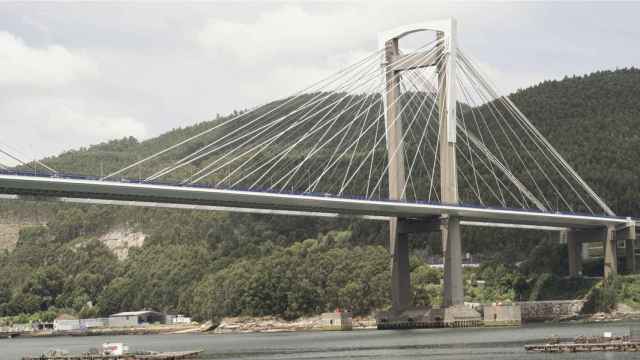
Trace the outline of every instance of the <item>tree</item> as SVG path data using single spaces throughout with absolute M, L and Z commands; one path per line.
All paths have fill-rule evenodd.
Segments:
M 103 290 L 98 300 L 98 305 L 99 313 L 104 316 L 107 316 L 114 313 L 131 309 L 132 298 L 137 293 L 133 286 L 132 281 L 126 278 L 116 278 Z

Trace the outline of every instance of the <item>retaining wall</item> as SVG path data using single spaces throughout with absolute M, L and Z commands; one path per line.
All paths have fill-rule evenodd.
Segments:
M 560 300 L 556 301 L 541 301 L 517 302 L 516 304 L 520 305 L 523 322 L 530 321 L 538 321 L 555 320 L 573 317 L 579 315 L 584 305 L 585 301 L 583 300 Z

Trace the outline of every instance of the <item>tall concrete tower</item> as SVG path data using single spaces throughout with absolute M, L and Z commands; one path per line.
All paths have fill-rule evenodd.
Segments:
M 439 133 L 440 142 L 439 147 L 441 198 L 442 202 L 450 204 L 458 204 L 458 189 L 456 165 L 456 81 L 455 77 L 456 55 L 456 22 L 453 18 L 447 20 L 414 24 L 394 29 L 380 34 L 379 43 L 384 52 L 384 73 L 386 84 L 384 93 L 386 134 L 389 168 L 389 199 L 402 200 L 405 177 L 403 142 L 403 126 L 399 111 L 399 107 L 401 72 L 413 69 L 436 66 L 438 76 L 439 108 Z M 444 306 L 462 304 L 464 299 L 462 279 L 460 221 L 457 217 L 450 216 L 441 218 L 441 229 L 445 263 Z M 394 311 L 401 311 L 409 306 L 411 298 L 407 235 L 401 228 L 402 219 L 395 218 L 390 220 L 390 241 L 392 280 L 392 302 Z M 401 54 L 399 48 L 399 41 L 407 35 L 422 31 L 436 32 L 438 50 L 437 54 L 421 52 Z

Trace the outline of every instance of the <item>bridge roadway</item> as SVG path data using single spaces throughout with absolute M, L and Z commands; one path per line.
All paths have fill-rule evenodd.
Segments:
M 86 177 L 42 176 L 30 176 L 1 172 L 0 177 L 0 194 L 56 198 L 82 202 L 110 203 L 108 201 L 144 204 L 172 204 L 182 208 L 214 207 L 218 209 L 255 209 L 263 213 L 301 212 L 311 215 L 334 215 L 374 217 L 427 218 L 440 215 L 449 215 L 458 216 L 467 223 L 493 224 L 538 227 L 577 228 L 589 228 L 607 226 L 624 226 L 635 220 L 629 218 L 568 213 L 549 213 L 531 210 L 508 209 L 420 202 L 406 202 L 338 197 L 319 194 L 295 194 L 221 189 L 198 186 L 186 186 L 131 182 L 131 180 L 115 181 L 102 181 L 98 179 Z

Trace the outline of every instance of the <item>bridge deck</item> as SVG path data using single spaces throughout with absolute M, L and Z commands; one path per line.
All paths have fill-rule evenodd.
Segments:
M 254 191 L 245 191 L 199 187 L 111 181 L 101 181 L 96 179 L 0 174 L 0 193 L 24 196 L 39 196 L 64 198 L 128 201 L 151 203 L 173 204 L 230 208 L 263 209 L 267 211 L 294 211 L 298 212 L 338 214 L 343 215 L 418 218 L 446 214 L 459 216 L 467 221 L 543 226 L 572 227 L 593 227 L 611 225 L 624 225 L 630 223 L 628 218 L 567 213 L 548 213 L 536 211 L 427 203 L 373 200 L 326 196 L 315 194 L 289 194 Z

